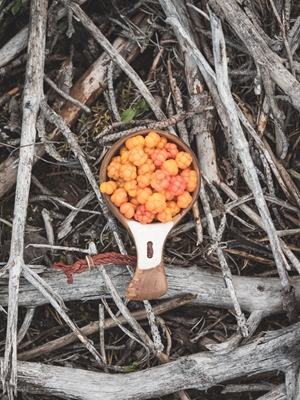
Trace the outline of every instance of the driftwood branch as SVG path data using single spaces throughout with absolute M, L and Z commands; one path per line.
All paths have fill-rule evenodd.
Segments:
M 43 93 L 43 75 L 45 52 L 45 43 L 48 0 L 35 0 L 31 2 L 30 16 L 31 22 L 30 26 L 29 39 L 28 58 L 26 72 L 26 80 L 23 95 L 23 111 L 20 156 L 18 168 L 18 177 L 15 196 L 14 217 L 11 242 L 10 257 L 8 261 L 7 268 L 9 268 L 9 296 L 8 309 L 7 332 L 4 361 L 1 370 L 1 377 L 4 393 L 6 391 L 10 400 L 17 392 L 16 359 L 17 355 L 17 335 L 19 282 L 20 276 L 24 262 L 23 256 L 24 250 L 24 240 L 28 201 L 31 178 L 31 173 L 34 155 L 34 147 L 36 135 L 36 130 L 35 126 Z
M 19 389 L 25 392 L 56 395 L 66 398 L 86 400 L 100 400 L 104 398 L 108 400 L 141 400 L 166 395 L 175 391 L 193 388 L 200 390 L 205 390 L 219 383 L 246 375 L 251 375 L 275 370 L 288 371 L 294 363 L 300 362 L 300 322 L 291 327 L 268 333 L 253 343 L 238 348 L 227 354 L 214 354 L 206 352 L 184 357 L 164 365 L 131 374 L 121 375 L 114 375 L 46 365 L 18 361 L 18 373 Z M 247 360 L 241 369 L 240 359 Z
M 242 10 L 237 1 L 231 0 L 224 2 L 221 0 L 210 0 L 209 2 L 212 6 L 217 5 L 221 10 L 230 26 L 233 28 L 236 34 L 243 42 L 255 61 L 259 64 L 265 65 L 268 69 L 270 76 L 274 81 L 287 95 L 294 107 L 299 111 L 300 109 L 300 84 L 296 79 L 283 65 L 282 59 L 277 54 L 273 52 L 267 44 L 262 38 L 246 14 Z
M 210 271 L 196 266 L 187 268 L 166 265 L 166 272 L 169 284 L 169 291 L 162 299 L 171 298 L 187 292 L 198 295 L 193 304 L 197 306 L 209 306 L 228 309 L 232 309 L 232 303 L 228 290 L 225 286 L 222 274 Z M 284 312 L 282 304 L 283 298 L 282 290 L 279 278 L 246 277 L 238 276 L 231 276 L 234 285 L 239 303 L 243 311 L 250 312 L 262 310 L 268 315 L 276 314 Z M 81 300 L 86 301 L 93 298 L 110 297 L 110 293 L 107 289 L 97 266 L 94 271 L 87 271 L 81 274 L 73 276 L 73 284 L 67 284 L 66 276 L 61 272 L 54 270 L 42 272 L 41 276 L 64 301 Z M 24 307 L 41 305 L 49 303 L 41 294 L 25 281 L 21 279 L 19 298 L 19 304 Z M 108 271 L 120 295 L 124 294 L 130 281 L 130 277 L 125 267 L 110 265 Z M 8 305 L 8 289 L 5 284 L 8 280 L 2 277 L 0 288 L 0 304 L 4 306 Z M 291 282 L 295 288 L 296 300 L 300 302 L 300 277 L 292 277 Z

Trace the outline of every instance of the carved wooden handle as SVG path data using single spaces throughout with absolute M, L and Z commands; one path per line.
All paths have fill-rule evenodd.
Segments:
M 160 223 L 155 223 L 144 225 L 132 220 L 127 220 L 127 227 L 134 239 L 137 253 L 137 267 L 133 278 L 127 289 L 125 296 L 129 299 L 134 300 L 148 300 L 157 298 L 165 294 L 168 288 L 163 262 L 163 250 L 166 239 L 174 224 L 172 221 L 164 224 Z
M 127 299 L 134 300 L 148 300 L 155 299 L 162 296 L 167 293 L 168 287 L 167 280 L 164 268 L 163 260 L 157 267 L 150 269 L 142 270 L 137 266 L 134 276 L 131 281 L 126 291 L 125 295 Z

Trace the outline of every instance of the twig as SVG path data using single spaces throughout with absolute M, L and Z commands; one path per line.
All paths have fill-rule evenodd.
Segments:
M 76 334 L 71 333 L 56 339 L 32 349 L 19 354 L 19 359 L 26 360 L 32 359 L 32 358 L 43 355 L 68 345 L 72 343 L 77 340 Z M 192 301 L 195 299 L 195 295 L 182 295 L 162 302 L 153 306 L 153 311 L 155 315 L 158 315 L 172 309 L 179 307 Z M 98 331 L 99 327 L 99 323 L 98 321 L 92 322 L 85 326 L 81 328 L 81 332 L 86 336 L 88 336 Z M 141 309 L 132 313 L 133 318 L 138 321 L 146 318 L 147 316 L 145 310 Z M 115 321 L 111 318 L 105 319 L 105 329 L 109 329 L 116 326 Z M 127 319 L 122 316 L 118 317 L 119 322 L 123 324 L 127 323 Z
M 92 21 L 84 12 L 77 3 L 71 2 L 70 7 L 74 13 L 80 20 L 83 25 L 94 37 L 98 43 L 102 46 L 109 55 L 113 61 L 117 63 L 121 69 L 125 72 L 139 90 L 141 94 L 145 99 L 151 108 L 158 120 L 162 120 L 166 118 L 164 114 L 158 106 L 156 101 L 142 80 L 129 64 L 125 60 L 116 50 L 96 26 Z M 175 133 L 172 127 L 168 129 L 173 133 Z
M 104 306 L 100 304 L 99 305 L 99 333 L 100 353 L 104 364 L 107 364 L 107 361 L 105 349 L 105 339 L 104 337 L 105 323 Z
M 217 254 L 220 264 L 222 271 L 223 276 L 227 287 L 229 291 L 233 306 L 235 311 L 237 322 L 243 336 L 247 336 L 248 332 L 247 328 L 244 314 L 243 314 L 236 295 L 234 287 L 232 283 L 232 275 L 223 252 L 219 246 L 217 242 L 217 232 L 211 212 L 210 206 L 208 200 L 203 183 L 200 189 L 200 196 L 201 200 L 207 220 L 209 231 L 211 236 L 212 236 L 214 248 Z
M 17 338 L 18 304 L 19 280 L 23 265 L 24 243 L 25 228 L 30 182 L 34 152 L 34 146 L 36 134 L 35 125 L 43 92 L 43 73 L 45 53 L 46 18 L 47 14 L 47 0 L 33 0 L 31 3 L 30 14 L 31 23 L 30 27 L 29 40 L 31 44 L 28 50 L 28 58 L 26 70 L 26 80 L 23 95 L 23 109 L 21 142 L 20 157 L 18 169 L 18 174 L 15 198 L 14 214 L 14 218 L 11 241 L 10 257 L 8 261 L 9 271 L 9 289 L 10 299 L 8 308 L 7 331 L 4 362 L 1 368 L 1 377 L 4 393 L 7 392 L 8 399 L 12 399 L 17 392 Z
M 65 92 L 60 89 L 50 78 L 45 75 L 44 78 L 44 79 L 59 95 L 77 106 L 82 108 L 87 114 L 91 113 L 91 109 L 81 102 L 77 100 Z
M 130 312 L 123 302 L 116 290 L 109 276 L 106 271 L 104 266 L 102 264 L 98 266 L 100 270 L 103 279 L 120 311 L 130 325 L 133 329 L 136 334 L 140 339 L 149 349 L 157 358 L 163 362 L 165 362 L 166 355 L 162 354 L 162 349 L 156 349 L 153 342 L 146 333 L 132 316 Z
M 49 302 L 55 309 L 73 331 L 88 350 L 92 353 L 99 365 L 103 364 L 100 354 L 98 352 L 89 340 L 82 334 L 80 330 L 77 326 L 69 317 L 66 312 L 66 307 L 63 301 L 52 289 L 43 279 L 39 277 L 36 273 L 26 266 L 23 266 L 23 274 L 27 280 L 43 294 L 43 296 L 47 298 Z
M 115 123 L 110 126 L 97 135 L 95 139 L 99 139 L 99 143 L 103 145 L 103 144 L 115 141 L 127 134 L 134 132 L 138 130 L 149 129 L 163 129 L 175 124 L 179 121 L 184 120 L 190 118 L 197 113 L 201 113 L 208 110 L 211 110 L 215 107 L 208 105 L 206 106 L 200 107 L 190 112 L 184 111 L 169 118 L 165 120 L 157 122 L 151 121 L 145 121 L 133 120 L 129 123 L 136 125 L 135 127 L 115 133 L 109 134 L 108 133 L 115 128 L 121 128 L 128 125 L 128 123 Z
M 254 196 L 255 202 L 261 216 L 270 241 L 270 243 L 282 285 L 287 297 L 292 293 L 292 287 L 286 269 L 287 262 L 281 249 L 279 241 L 259 182 L 253 161 L 250 155 L 248 144 L 245 138 L 235 109 L 235 105 L 229 88 L 227 67 L 225 43 L 220 22 L 212 12 L 210 12 L 213 40 L 213 46 L 217 79 L 217 84 L 222 102 L 227 108 L 227 115 L 230 122 L 232 136 L 234 144 L 244 168 L 244 174 L 246 182 L 251 189 Z M 290 317 L 294 319 L 295 309 L 295 304 L 292 304 L 292 309 L 287 310 Z
M 34 315 L 36 307 L 30 307 L 28 308 L 27 308 L 26 312 L 22 325 L 19 330 L 17 338 L 17 345 L 19 345 L 22 341 L 31 325 Z
M 112 114 L 113 112 L 114 117 L 117 122 L 121 122 L 121 119 L 116 102 L 116 101 L 113 84 L 113 71 L 114 65 L 113 61 L 111 61 L 108 67 L 107 77 L 108 87 L 108 93 L 110 101 L 111 108 Z

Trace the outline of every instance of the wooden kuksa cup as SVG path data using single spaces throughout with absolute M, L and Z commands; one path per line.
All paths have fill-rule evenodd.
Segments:
M 113 157 L 117 156 L 128 138 L 138 135 L 146 136 L 149 132 L 154 131 L 160 135 L 166 137 L 168 141 L 176 144 L 179 151 L 184 151 L 190 153 L 192 157 L 192 161 L 191 168 L 197 172 L 198 178 L 197 186 L 192 194 L 192 201 L 186 209 L 182 209 L 170 222 L 163 223 L 159 222 L 155 222 L 147 224 L 142 224 L 132 219 L 127 219 L 112 202 L 109 195 L 103 194 L 104 198 L 112 212 L 124 226 L 132 236 L 136 245 L 137 257 L 137 264 L 135 273 L 128 287 L 125 295 L 128 299 L 135 300 L 149 300 L 157 298 L 165 294 L 168 290 L 168 286 L 163 263 L 163 250 L 165 242 L 169 233 L 189 211 L 197 199 L 199 195 L 201 175 L 196 156 L 186 144 L 176 136 L 168 132 L 160 130 L 149 129 L 135 132 L 125 136 L 116 142 L 107 153 L 102 162 L 100 170 L 100 184 L 108 180 L 107 173 L 107 168 Z

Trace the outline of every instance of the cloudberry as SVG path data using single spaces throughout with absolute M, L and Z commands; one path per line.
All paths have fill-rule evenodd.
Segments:
M 162 192 L 161 191 L 168 188 L 169 184 L 171 178 L 167 171 L 157 170 L 153 173 L 152 172 L 151 180 L 150 184 L 152 185 L 150 186 L 158 192 Z
M 145 138 L 145 146 L 149 148 L 152 148 L 156 146 L 160 141 L 160 135 L 153 131 L 147 134 Z
M 163 146 L 165 146 L 167 142 L 167 138 L 162 136 L 161 135 L 160 140 L 159 142 L 156 146 L 157 149 L 161 149 L 165 147 Z
M 135 136 L 130 138 L 126 140 L 125 145 L 126 146 L 128 150 L 130 150 L 135 147 L 139 145 L 144 146 L 145 142 L 145 138 L 141 135 L 137 135 Z
M 114 157 L 110 163 L 107 168 L 107 176 L 112 179 L 117 180 L 119 179 L 119 172 L 121 165 L 121 157 L 119 156 L 115 157 Z
M 180 211 L 181 210 L 180 208 L 175 201 L 168 201 L 167 204 L 167 208 L 171 210 L 172 216 L 173 216 L 177 215 Z
M 177 203 L 178 207 L 183 208 L 187 208 L 192 201 L 192 197 L 189 192 L 186 191 L 177 197 Z
M 125 217 L 129 219 L 133 217 L 135 213 L 135 208 L 133 204 L 129 202 L 124 202 L 126 203 L 121 204 L 120 209 L 120 211 Z
M 154 193 L 150 196 L 149 196 L 145 204 L 147 210 L 152 212 L 154 214 L 164 211 L 167 205 L 166 204 L 165 196 L 160 193 Z
M 147 187 L 143 189 L 138 189 L 137 192 L 136 198 L 139 204 L 145 204 L 148 199 L 152 194 L 152 190 L 148 187 Z
M 148 159 L 148 155 L 144 152 L 143 147 L 139 145 L 129 150 L 129 158 L 128 156 L 129 161 L 133 163 L 134 165 L 139 167 L 146 163 L 147 159 Z
M 139 166 L 138 169 L 138 174 L 141 175 L 151 172 L 154 172 L 156 168 L 155 164 L 153 163 L 151 159 L 148 158 L 143 165 Z
M 166 170 L 169 174 L 171 176 L 176 176 L 178 173 L 178 167 L 176 161 L 172 159 L 171 159 L 164 161 L 161 167 L 161 170 Z
M 185 190 L 186 188 L 186 184 L 183 178 L 179 175 L 175 176 L 172 176 L 170 180 L 170 182 L 168 188 L 169 191 L 175 195 L 173 196 L 178 196 L 182 194 Z
M 100 187 L 100 191 L 101 193 L 105 193 L 109 195 L 110 195 L 117 189 L 117 185 L 115 181 L 107 181 L 102 183 L 101 183 Z
M 167 154 L 166 150 L 162 149 L 155 149 L 153 153 L 151 155 L 151 159 L 156 166 L 160 167 L 167 158 L 168 154 Z
M 180 174 L 180 176 L 182 176 L 186 183 L 187 184 L 186 189 L 188 192 L 192 192 L 196 189 L 198 180 L 197 173 L 195 170 L 192 170 L 188 168 L 185 168 Z
M 182 169 L 184 169 L 190 166 L 192 162 L 192 157 L 189 153 L 182 151 L 176 155 L 175 159 L 179 168 Z
M 137 181 L 139 188 L 143 189 L 144 188 L 148 187 L 150 184 L 151 178 L 151 174 L 150 172 L 143 175 L 138 175 L 137 177 Z
M 124 188 L 117 188 L 111 196 L 111 201 L 118 207 L 119 207 L 124 203 L 128 201 L 127 193 Z
M 123 186 L 126 191 L 130 197 L 135 197 L 137 193 L 138 185 L 137 180 L 133 180 L 125 182 L 124 181 L 124 186 Z
M 146 209 L 145 205 L 139 205 L 134 215 L 134 218 L 138 221 L 143 224 L 151 223 L 153 220 L 155 216 L 153 213 Z
M 175 159 L 175 158 L 179 151 L 176 144 L 168 142 L 165 146 L 164 149 L 167 151 L 168 155 L 168 159 Z
M 126 163 L 121 165 L 119 171 L 119 177 L 125 181 L 130 181 L 136 179 L 137 175 L 137 170 L 136 166 L 130 163 Z
M 172 212 L 170 208 L 166 207 L 163 211 L 156 214 L 156 219 L 163 223 L 168 222 L 170 222 L 172 219 Z

